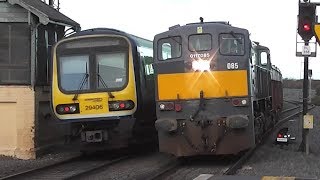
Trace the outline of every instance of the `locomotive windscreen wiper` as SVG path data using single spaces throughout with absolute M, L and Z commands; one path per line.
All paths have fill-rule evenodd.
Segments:
M 72 100 L 74 101 L 78 99 L 79 91 L 82 90 L 83 87 L 86 82 L 88 82 L 89 75 L 87 65 L 87 61 L 86 64 L 86 72 L 83 77 L 80 84 L 79 88 L 78 88 L 76 93 L 75 94 Z
M 109 88 L 101 76 L 99 72 L 100 70 L 100 65 L 98 62 L 98 68 L 97 72 L 98 80 L 98 84 L 101 80 L 102 85 L 107 89 Z M 112 93 L 108 91 L 107 94 L 108 92 L 109 98 L 115 98 L 115 97 Z
M 238 43 L 241 44 L 242 44 L 242 41 L 237 37 L 233 31 L 230 31 L 229 33 L 234 39 L 235 37 L 235 41 L 236 39 Z
M 170 38 L 180 45 L 182 45 L 182 43 L 176 40 L 175 37 L 168 35 L 169 39 Z

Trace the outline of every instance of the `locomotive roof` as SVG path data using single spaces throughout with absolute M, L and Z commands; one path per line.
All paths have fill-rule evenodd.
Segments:
M 115 29 L 109 28 L 91 28 L 93 29 L 88 29 L 75 33 L 68 37 L 76 37 L 89 35 L 106 34 L 113 34 L 120 35 L 129 36 L 126 32 Z
M 225 30 L 235 31 L 235 33 L 240 33 L 249 34 L 248 30 L 246 29 L 233 26 L 226 22 L 218 21 L 216 22 L 207 22 L 189 23 L 187 24 L 182 26 L 178 25 L 173 26 L 169 28 L 169 30 L 158 34 L 155 36 L 164 36 L 170 34 L 178 34 L 181 32 L 183 32 L 183 34 L 195 34 L 198 27 L 202 27 L 203 29 L 203 33 L 207 33 L 210 28 L 210 32 L 214 33 L 216 31 L 227 31 Z
M 152 47 L 152 41 L 135 35 L 130 34 L 120 30 L 111 28 L 91 28 L 93 29 L 89 29 L 78 32 L 71 35 L 65 38 L 78 37 L 90 35 L 99 35 L 108 34 L 124 36 L 128 38 L 132 41 L 138 42 L 138 45 L 150 46 Z

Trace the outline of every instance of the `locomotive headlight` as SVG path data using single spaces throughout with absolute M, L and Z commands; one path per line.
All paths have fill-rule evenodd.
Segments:
M 242 100 L 242 105 L 246 105 L 247 104 L 247 100 L 243 99 L 245 100 Z
M 57 113 L 61 115 L 66 114 L 75 114 L 80 113 L 79 108 L 79 104 L 77 103 L 73 104 L 61 104 L 57 105 L 56 109 Z
M 73 105 L 69 107 L 71 112 L 75 112 L 76 110 L 76 106 Z
M 194 71 L 198 71 L 197 70 L 202 72 L 205 71 L 210 71 L 210 61 L 206 60 L 195 60 L 193 61 L 192 62 L 192 68 Z
M 164 104 L 160 104 L 159 106 L 160 110 L 164 110 L 165 109 L 165 105 Z

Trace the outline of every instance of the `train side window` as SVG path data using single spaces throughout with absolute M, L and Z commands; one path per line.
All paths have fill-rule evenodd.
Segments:
M 212 39 L 211 34 L 200 34 L 195 35 L 190 35 L 189 38 L 189 50 L 192 51 L 202 51 L 211 50 L 212 48 Z
M 267 52 L 262 52 L 261 51 L 260 56 L 261 65 L 267 65 L 268 63 L 268 57 Z
M 169 59 L 181 57 L 182 51 L 181 53 L 182 48 L 181 41 L 181 37 L 177 36 L 171 37 L 170 35 L 168 38 L 160 39 L 158 42 L 158 59 L 161 60 L 167 60 Z

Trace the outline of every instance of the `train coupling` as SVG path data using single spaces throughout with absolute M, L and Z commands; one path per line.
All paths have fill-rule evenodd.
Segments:
M 156 130 L 159 131 L 168 132 L 172 132 L 176 131 L 178 127 L 178 123 L 176 119 L 158 119 L 157 121 L 156 119 L 155 126 Z
M 90 143 L 95 143 L 105 141 L 109 140 L 108 139 L 108 134 L 106 130 L 97 130 L 93 131 L 85 131 L 81 132 L 81 137 L 82 141 Z

